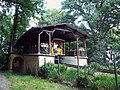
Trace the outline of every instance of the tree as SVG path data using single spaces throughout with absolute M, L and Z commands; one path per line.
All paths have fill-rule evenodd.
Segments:
M 119 4 L 120 6 L 120 1 L 118 0 L 86 0 L 65 0 L 62 4 L 62 9 L 66 10 L 69 14 L 74 16 L 76 19 L 76 20 L 80 18 L 81 16 L 82 20 L 79 20 L 80 23 L 85 22 L 87 22 L 87 24 L 89 27 L 90 28 L 85 28 L 85 25 L 83 29 L 83 30 L 87 31 L 91 36 L 90 40 L 88 42 L 88 54 L 90 60 L 94 60 L 100 63 L 105 64 L 102 62 L 105 62 L 106 49 L 107 43 L 108 45 L 106 38 L 107 38 L 107 34 L 109 34 L 109 31 L 114 28 L 112 27 L 117 27 L 119 22 L 118 20 L 120 19 L 120 15 L 119 10 L 120 12 Z M 75 22 L 74 20 L 73 22 Z M 78 27 L 80 27 L 79 25 Z
M 44 0 L 1 0 L 0 3 L 0 7 L 1 9 L 0 14 L 1 12 L 0 16 L 1 16 L 0 22 L 2 22 L 1 29 L 2 30 L 4 28 L 4 31 L 10 32 L 6 34 L 2 31 L 1 32 L 2 37 L 1 35 L 1 40 L 6 46 L 7 44 L 7 51 L 2 51 L 5 49 L 5 45 L 1 46 L 2 50 L 1 48 L 0 52 L 2 52 L 1 57 L 5 56 L 5 54 L 8 54 L 8 50 L 9 52 L 11 46 L 12 48 L 15 44 L 17 40 L 23 33 L 29 25 L 29 20 L 32 18 L 36 18 L 36 14 L 39 13 L 39 14 L 42 13 L 43 6 L 44 4 Z M 3 36 L 2 34 L 3 34 L 5 34 Z M 6 38 L 7 36 L 7 40 Z M 2 57 L 1 59 L 3 59 Z M 4 21 L 5 20 L 7 21 Z M 3 39 L 5 40 L 2 40 Z M 8 49 L 9 47 L 9 50 Z
M 43 11 L 45 12 L 41 14 L 43 15 L 40 15 L 38 24 L 39 26 L 46 25 L 54 24 L 63 23 L 69 23 L 73 21 L 71 21 L 73 17 L 74 20 L 73 16 L 70 15 L 64 11 L 58 10 L 52 9 L 54 10 L 47 9 Z
M 11 20 L 12 16 L 10 15 L 6 15 L 6 13 L 4 12 L 0 14 L 0 24 L 1 22 L 0 27 L 0 69 L 2 65 L 3 66 L 6 62 L 6 54 L 8 54 L 8 46 L 9 44 L 10 40 L 9 36 L 10 38 L 10 30 L 12 27 Z

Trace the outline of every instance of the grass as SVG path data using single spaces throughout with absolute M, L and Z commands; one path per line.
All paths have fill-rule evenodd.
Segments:
M 103 88 L 109 90 L 115 90 L 116 86 L 115 81 L 115 76 L 113 75 L 106 74 L 108 75 L 97 75 L 97 76 L 96 80 L 97 78 L 96 82 L 95 82 L 97 87 L 99 88 Z M 118 76 L 119 88 L 120 86 L 120 76 Z
M 43 70 L 42 72 L 40 71 L 43 76 L 45 76 L 45 72 L 44 72 L 45 70 L 48 76 L 47 79 L 48 77 L 51 81 L 51 82 L 46 80 L 41 79 L 37 77 L 30 76 L 24 75 L 23 76 L 14 74 L 9 72 L 5 72 L 5 75 L 12 84 L 11 85 L 11 89 L 14 90 L 77 90 L 76 88 L 65 86 L 67 85 L 63 85 L 56 83 L 52 82 L 53 79 L 54 80 L 58 80 L 58 66 L 56 65 L 49 64 L 44 66 L 39 70 Z M 86 85 L 85 87 L 82 87 L 85 88 L 87 85 L 88 87 L 89 88 L 96 88 L 96 89 L 92 89 L 93 90 L 99 89 L 97 90 L 115 90 L 115 78 L 114 74 L 103 74 L 99 75 L 99 74 L 94 75 L 94 77 L 91 75 L 92 71 L 92 69 L 84 69 L 82 70 L 81 68 L 80 72 L 80 76 L 83 78 L 80 78 L 80 80 L 79 85 L 83 85 L 82 84 Z M 60 79 L 63 81 L 67 81 L 72 85 L 76 85 L 77 71 L 77 69 L 72 69 L 74 68 L 67 69 L 65 65 L 61 65 L 60 68 L 61 68 L 60 71 L 61 71 L 60 74 Z M 118 76 L 119 88 L 120 86 L 120 76 Z M 88 75 L 87 76 L 87 77 L 84 76 Z M 85 83 L 86 81 L 86 84 Z
M 62 85 L 57 83 L 46 81 L 48 80 L 39 79 L 41 78 L 25 75 L 17 75 L 9 72 L 5 72 L 4 74 L 10 82 L 11 83 L 11 87 L 10 85 L 11 90 L 77 90 L 76 88 L 65 86 L 67 85 Z

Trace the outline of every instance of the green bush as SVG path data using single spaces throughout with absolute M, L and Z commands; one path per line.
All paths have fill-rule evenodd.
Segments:
M 95 73 L 94 75 L 95 71 L 95 68 L 94 68 L 90 65 L 86 67 L 83 67 L 85 68 L 81 70 L 79 78 L 78 76 L 76 80 L 77 87 L 82 88 L 80 87 L 85 88 L 89 88 L 96 89 L 96 86 L 94 82 L 95 82 Z M 92 65 L 93 65 L 93 64 L 92 63 Z
M 78 70 L 74 69 L 70 68 L 72 69 L 67 69 L 67 70 L 61 73 L 61 78 L 66 81 L 69 81 L 73 83 L 76 81 L 77 71 Z
M 53 64 L 53 66 L 51 63 L 50 67 L 49 78 L 56 79 L 58 79 L 58 66 Z
M 88 67 L 90 67 L 90 68 L 95 70 L 93 71 L 99 71 L 101 66 L 99 63 L 95 62 L 91 62 Z
M 56 79 L 58 79 L 58 64 L 49 64 L 49 72 L 50 70 L 49 74 L 49 78 Z M 60 76 L 62 76 L 62 72 L 63 73 L 67 70 L 67 66 L 63 64 L 60 64 Z M 59 78 L 62 80 L 62 77 Z
M 112 70 L 113 72 L 114 68 L 113 66 L 109 66 L 108 69 L 108 70 Z
M 41 76 L 43 78 L 48 78 L 49 72 L 50 72 L 49 68 L 49 64 L 46 64 L 42 66 L 39 68 L 39 76 Z
M 47 78 L 58 79 L 58 65 L 56 64 L 48 63 L 39 68 L 39 75 L 43 78 Z M 62 64 L 61 66 L 60 64 L 60 73 L 62 73 L 66 71 L 67 70 L 67 66 Z
M 65 72 L 67 70 L 67 66 L 63 64 L 61 65 L 60 66 L 60 72 Z

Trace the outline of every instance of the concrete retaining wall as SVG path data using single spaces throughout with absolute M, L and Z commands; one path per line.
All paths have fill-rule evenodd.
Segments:
M 72 65 L 78 66 L 77 65 L 77 56 L 64 56 L 62 61 L 61 59 L 61 63 Z M 87 64 L 87 57 L 79 57 L 79 65 L 82 66 L 88 65 Z

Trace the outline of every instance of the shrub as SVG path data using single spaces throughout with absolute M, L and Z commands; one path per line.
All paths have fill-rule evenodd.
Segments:
M 58 66 L 57 68 L 55 64 L 53 67 L 52 65 L 53 69 L 51 67 L 49 74 L 49 78 L 56 79 L 58 79 Z
M 58 70 L 58 65 L 54 64 L 51 64 L 50 67 L 49 77 L 53 79 L 58 79 Z M 63 77 L 62 77 L 67 70 L 67 66 L 63 64 L 60 64 L 60 78 L 59 79 L 62 80 L 63 80 Z
M 80 75 L 76 80 L 77 87 L 88 88 L 96 89 L 96 86 L 94 82 L 95 82 L 95 74 L 94 74 L 96 70 L 97 69 L 98 69 L 97 65 L 95 68 L 94 65 L 95 67 L 95 63 L 92 63 L 90 64 L 86 67 L 85 67 L 81 70 Z
M 67 66 L 63 64 L 61 65 L 60 66 L 60 72 L 65 72 L 67 70 Z
M 101 66 L 99 63 L 95 62 L 91 62 L 89 65 L 90 68 L 93 69 L 95 70 L 93 71 L 99 71 Z
M 69 81 L 73 83 L 76 81 L 77 71 L 78 70 L 74 69 L 70 68 L 72 69 L 67 69 L 67 70 L 61 73 L 61 78 L 64 80 Z
M 39 76 L 41 76 L 43 78 L 48 78 L 49 73 L 50 71 L 49 70 L 49 66 L 48 65 L 50 64 L 46 64 L 42 66 L 39 68 Z
M 90 88 L 96 90 L 96 86 L 94 82 L 95 82 L 95 78 L 89 75 L 83 77 L 82 76 L 78 77 L 77 80 L 77 87 L 80 88 Z
M 39 68 L 39 75 L 43 78 L 47 78 L 58 79 L 58 65 L 56 64 L 48 63 Z M 60 73 L 65 72 L 67 70 L 67 66 L 62 64 L 61 66 L 60 64 Z

